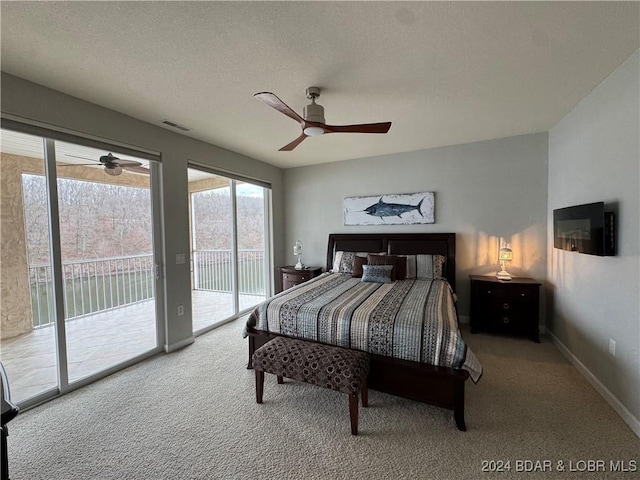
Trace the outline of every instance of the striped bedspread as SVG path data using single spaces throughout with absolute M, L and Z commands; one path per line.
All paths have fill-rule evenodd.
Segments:
M 482 375 L 482 366 L 460 336 L 452 293 L 449 284 L 442 279 L 426 280 L 404 280 L 385 284 L 361 282 L 359 278 L 335 273 L 324 273 L 318 277 L 274 296 L 257 306 L 247 321 L 247 326 L 260 330 L 366 351 L 370 353 L 439 366 L 466 369 L 475 383 Z

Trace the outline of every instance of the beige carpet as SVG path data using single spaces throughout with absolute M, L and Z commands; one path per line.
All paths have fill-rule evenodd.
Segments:
M 340 479 L 344 478 L 387 479 L 638 478 L 638 473 L 610 473 L 610 462 L 635 460 L 640 468 L 640 440 L 545 337 L 540 345 L 523 339 L 464 333 L 465 337 L 484 366 L 484 376 L 477 385 L 467 382 L 467 432 L 458 432 L 449 411 L 371 391 L 369 408 L 360 411 L 360 436 L 350 436 L 347 396 L 317 387 L 289 382 L 279 386 L 268 374 L 263 405 L 255 404 L 253 371 L 246 370 L 246 341 L 241 338 L 242 321 L 237 321 L 197 338 L 194 345 L 169 355 L 161 355 L 22 414 L 10 424 L 9 453 L 11 480 L 172 479 Z M 605 460 L 607 472 L 557 472 L 557 464 L 592 460 Z M 551 461 L 552 472 L 516 473 L 516 461 Z M 482 472 L 483 461 L 511 461 L 511 472 Z

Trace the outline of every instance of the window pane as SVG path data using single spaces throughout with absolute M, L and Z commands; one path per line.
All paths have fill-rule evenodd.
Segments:
M 233 315 L 235 311 L 234 303 L 233 264 L 232 206 L 230 192 L 231 182 L 228 178 L 189 168 L 189 183 L 192 232 L 193 287 L 192 294 L 193 332 L 210 326 Z
M 237 224 L 238 234 L 238 269 L 239 291 L 239 309 L 244 310 L 253 306 L 266 299 L 265 266 L 267 258 L 265 250 L 265 207 L 264 188 L 247 183 L 236 182 L 236 191 Z

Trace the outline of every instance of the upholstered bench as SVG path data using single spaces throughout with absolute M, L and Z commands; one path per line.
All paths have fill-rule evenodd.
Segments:
M 264 372 L 276 375 L 278 384 L 283 384 L 283 377 L 315 385 L 323 386 L 327 388 L 348 394 L 351 426 L 351 433 L 357 436 L 358 428 L 358 393 L 362 394 L 362 406 L 367 408 L 368 404 L 367 376 L 369 371 L 369 358 L 366 353 L 333 346 L 285 337 L 278 337 L 265 344 L 254 352 L 252 362 L 256 377 L 256 397 L 257 403 L 261 404 L 263 398 Z

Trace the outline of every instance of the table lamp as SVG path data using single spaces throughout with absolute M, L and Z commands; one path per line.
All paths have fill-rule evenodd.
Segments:
M 502 246 L 499 251 L 499 258 L 501 266 L 501 271 L 497 273 L 496 277 L 501 280 L 511 280 L 511 275 L 506 271 L 505 266 L 506 263 L 512 261 L 513 257 L 513 253 L 506 242 Z
M 301 261 L 302 251 L 302 242 L 299 240 L 297 240 L 294 245 L 293 249 L 294 255 L 298 256 L 298 260 L 296 266 L 295 264 L 295 269 L 304 269 L 304 266 Z

